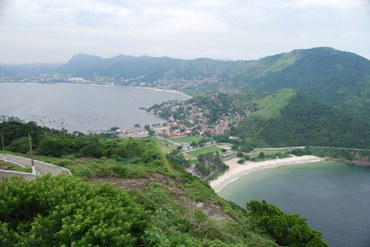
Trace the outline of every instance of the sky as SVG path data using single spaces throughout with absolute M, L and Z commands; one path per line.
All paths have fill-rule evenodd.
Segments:
M 146 55 L 155 57 L 164 56 L 187 59 L 206 57 L 216 59 L 241 60 L 250 60 L 297 49 L 326 46 L 341 50 L 353 52 L 370 59 L 370 0 L 35 0 L 0 0 L 0 63 L 65 63 L 76 53 L 83 53 L 105 57 L 112 57 L 120 54 L 138 56 Z

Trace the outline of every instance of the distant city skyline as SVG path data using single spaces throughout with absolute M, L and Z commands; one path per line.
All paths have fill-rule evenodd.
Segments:
M 303 49 L 323 46 L 351 52 L 370 59 L 370 3 L 366 0 L 279 0 L 190 0 L 182 2 L 171 0 L 144 0 L 128 1 L 110 0 L 106 1 L 92 0 L 0 0 L 0 62 L 13 64 L 26 63 L 65 63 L 78 52 L 107 58 L 122 54 L 136 56 L 146 55 L 156 57 L 166 56 L 174 58 L 190 59 L 204 57 L 215 59 L 242 60 L 251 60 L 297 49 Z

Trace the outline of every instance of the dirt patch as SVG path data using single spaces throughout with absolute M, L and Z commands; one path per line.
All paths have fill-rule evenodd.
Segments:
M 151 183 L 155 183 L 164 187 L 170 190 L 177 201 L 181 206 L 186 207 L 198 208 L 205 214 L 216 221 L 223 220 L 234 222 L 234 221 L 230 216 L 223 212 L 221 207 L 212 203 L 204 202 L 197 202 L 190 199 L 186 196 L 183 190 L 174 185 L 180 181 L 171 178 L 162 174 L 155 173 L 148 178 L 132 178 L 128 179 L 118 178 L 95 178 L 89 179 L 89 182 L 96 184 L 109 183 L 113 185 L 114 187 L 126 190 L 142 189 Z
M 132 178 L 128 179 L 111 177 L 113 178 L 95 178 L 89 179 L 89 182 L 96 184 L 107 183 L 113 184 L 114 187 L 128 190 L 131 189 L 141 189 L 148 185 L 148 184 L 152 182 L 160 185 L 165 186 L 170 182 L 176 183 L 176 180 L 168 177 L 162 174 L 161 174 L 156 173 L 151 175 L 151 177 L 147 178 Z
M 139 178 L 135 179 L 131 179 L 113 178 L 92 178 L 94 179 L 89 179 L 89 182 L 96 184 L 100 184 L 107 183 L 112 184 L 115 188 L 126 189 L 124 190 L 137 189 L 143 188 L 146 186 L 150 183 L 150 180 L 148 179 Z
M 226 220 L 234 222 L 234 221 L 230 216 L 223 212 L 222 208 L 219 206 L 214 204 L 198 202 L 196 206 L 197 207 L 202 209 L 203 213 L 204 213 L 210 217 L 215 220 Z

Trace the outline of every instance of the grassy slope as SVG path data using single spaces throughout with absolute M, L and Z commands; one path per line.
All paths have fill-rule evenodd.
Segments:
M 293 146 L 306 145 L 329 146 L 354 147 L 364 148 L 369 147 L 370 129 L 366 123 L 334 108 L 317 102 L 300 93 L 290 90 L 280 90 L 269 95 L 264 95 L 256 101 L 259 107 L 259 111 L 252 116 L 247 118 L 240 123 L 240 135 L 246 143 L 251 143 L 260 146 Z
M 220 148 L 216 145 L 211 145 L 213 146 L 209 146 L 207 147 L 201 148 L 191 151 L 190 151 L 186 153 L 194 157 L 198 157 L 199 155 L 209 153 L 213 153 L 221 150 L 221 148 Z
M 245 210 L 219 197 L 207 184 L 185 172 L 181 167 L 176 164 L 171 163 L 162 155 L 158 144 L 149 140 L 139 141 L 139 145 L 145 145 L 147 149 L 155 150 L 161 163 L 152 162 L 149 166 L 143 163 L 132 164 L 113 159 L 80 157 L 65 156 L 61 158 L 40 156 L 35 158 L 71 169 L 75 176 L 96 184 L 111 183 L 116 188 L 128 190 L 132 199 L 143 207 L 150 216 L 150 226 L 143 235 L 147 246 L 176 246 L 182 244 L 190 246 L 276 246 L 276 244 L 267 237 L 260 234 L 254 228 Z
M 198 142 L 203 139 L 202 138 L 201 136 L 184 136 L 186 137 L 181 137 L 171 138 L 172 141 L 179 143 L 189 143 L 189 144 L 193 142 Z
M 265 66 L 263 70 L 255 74 L 247 73 L 241 78 L 245 79 L 239 83 L 246 90 L 253 90 L 259 92 L 269 92 L 284 88 L 290 88 L 304 91 L 307 95 L 320 102 L 324 103 L 328 103 L 339 108 L 347 110 L 349 114 L 363 118 L 369 116 L 370 96 L 370 61 L 353 53 L 339 51 L 329 48 L 314 48 L 316 49 L 298 50 L 287 53 L 268 57 L 258 61 L 260 65 Z M 279 66 L 279 64 L 286 64 L 289 66 Z M 276 65 L 279 69 L 275 69 Z
M 39 134 L 40 139 L 34 150 L 36 154 L 42 154 L 50 156 L 37 156 L 36 159 L 71 169 L 74 176 L 93 183 L 112 183 L 116 188 L 127 191 L 126 199 L 140 205 L 140 214 L 148 224 L 143 228 L 131 225 L 137 240 L 143 246 L 277 246 L 270 238 L 261 234 L 262 229 L 257 228 L 249 213 L 238 206 L 219 197 L 207 184 L 187 173 L 181 165 L 181 157 L 166 155 L 161 151 L 161 144 L 152 139 L 135 140 L 125 139 L 105 139 L 94 136 L 77 136 L 56 132 L 42 136 L 46 129 L 34 128 L 33 135 Z M 122 225 L 122 219 L 118 217 L 109 217 L 105 219 L 114 221 L 113 225 L 104 220 L 95 221 L 83 216 L 96 206 L 91 206 L 94 200 L 100 200 L 99 195 L 85 201 L 80 195 L 85 193 L 74 190 L 76 196 L 83 200 L 84 207 L 90 205 L 85 209 L 78 209 L 80 205 L 74 200 L 70 203 L 63 200 L 65 196 L 58 192 L 63 191 L 68 195 L 71 189 L 86 186 L 72 185 L 79 182 L 70 181 L 70 176 L 61 176 L 52 180 L 42 176 L 36 183 L 47 183 L 38 187 L 39 192 L 32 190 L 32 184 L 16 186 L 8 193 L 1 193 L 0 204 L 5 205 L 0 212 L 0 246 L 11 246 L 17 245 L 36 246 L 38 240 L 34 238 L 41 231 L 49 237 L 59 230 L 70 219 L 77 219 L 76 223 L 68 226 L 80 235 L 73 236 L 76 241 L 82 237 L 87 241 L 84 246 L 90 241 L 85 230 L 94 230 L 99 225 L 97 232 L 105 235 L 107 241 L 123 237 L 120 230 L 114 224 Z M 20 123 L 6 123 L 0 123 L 0 127 L 7 138 L 7 147 L 23 152 L 23 145 L 18 146 L 14 144 L 26 144 L 23 136 L 17 134 L 28 125 Z M 108 213 L 117 209 L 117 203 L 109 203 L 110 207 L 100 207 Z M 56 245 L 70 245 L 70 238 L 55 235 L 63 238 Z M 62 200 L 65 205 L 61 215 L 58 200 Z M 110 235 L 105 233 L 108 229 L 120 232 Z M 14 207 L 14 194 L 21 198 L 15 201 L 18 207 Z M 53 193 L 52 197 L 43 197 L 44 193 Z M 100 231 L 103 224 L 109 224 L 108 228 Z M 53 180 L 59 183 L 58 188 L 53 187 Z M 21 193 L 13 193 L 12 190 L 22 190 Z M 0 185 L 7 187 L 7 180 Z M 48 208 L 55 212 L 50 215 Z M 79 217 L 86 220 L 79 222 Z M 64 188 L 64 184 L 72 188 Z M 102 187 L 104 192 L 108 187 Z M 33 193 L 39 195 L 34 198 Z M 98 212 L 95 216 L 102 215 Z M 8 215 L 4 219 L 3 214 Z
M 261 118 L 266 119 L 274 117 L 279 117 L 281 114 L 281 110 L 287 105 L 288 105 L 292 97 L 296 95 L 296 91 L 289 89 L 283 89 L 273 93 L 267 94 L 257 99 L 255 102 L 257 105 L 259 110 L 257 111 L 256 116 L 260 117 Z

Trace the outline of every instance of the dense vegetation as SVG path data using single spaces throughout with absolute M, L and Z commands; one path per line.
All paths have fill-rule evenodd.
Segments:
M 243 90 L 253 90 L 257 92 L 267 92 L 285 88 L 298 89 L 319 102 L 326 103 L 345 110 L 354 116 L 369 119 L 370 93 L 369 83 L 370 73 L 370 61 L 353 53 L 337 51 L 331 48 L 314 48 L 316 49 L 298 50 L 284 54 L 268 57 L 260 61 L 265 69 L 256 75 L 252 75 L 245 73 L 244 82 L 240 82 L 240 86 L 246 88 Z
M 56 177 L 45 176 L 30 182 L 20 179 L 12 179 L 0 183 L 1 192 L 0 199 L 1 208 L 0 215 L 0 246 L 136 246 L 144 244 L 142 236 L 149 223 L 147 212 L 124 191 L 116 190 L 109 186 L 94 186 L 69 177 L 60 176 Z
M 307 155 L 313 155 L 321 157 L 329 157 L 348 163 L 356 165 L 369 165 L 370 163 L 370 149 L 361 150 L 355 149 L 340 148 L 330 147 L 317 147 L 309 146 L 304 149 L 300 149 L 292 151 L 291 153 L 298 156 Z
M 33 132 L 41 137 L 35 144 L 37 153 L 43 152 L 49 156 L 40 156 L 36 158 L 67 167 L 72 170 L 74 177 L 62 176 L 55 177 L 45 176 L 29 182 L 17 178 L 0 181 L 0 246 L 178 246 L 276 246 L 273 239 L 253 222 L 254 218 L 242 208 L 217 196 L 207 184 L 185 172 L 182 167 L 188 165 L 181 156 L 176 155 L 177 149 L 165 156 L 160 150 L 154 140 L 132 140 L 104 139 L 93 136 L 77 136 L 57 131 L 46 130 L 31 123 L 34 127 Z M 30 125 L 22 123 L 5 122 L 0 124 L 2 133 L 7 137 L 7 147 L 25 136 L 11 135 L 18 129 Z M 50 138 L 63 139 L 63 144 L 59 148 L 63 150 L 67 144 L 67 153 L 57 153 L 58 157 L 54 157 L 53 149 L 41 144 Z M 95 155 L 95 151 L 86 156 L 80 149 L 91 144 L 92 140 L 98 143 L 100 155 Z M 103 184 L 110 181 L 118 188 Z M 79 177 L 87 181 L 86 183 L 75 177 Z
M 203 177 L 207 177 L 211 175 L 216 172 L 221 172 L 226 170 L 229 168 L 223 162 L 219 153 L 217 151 L 216 153 L 212 153 L 202 154 L 197 157 L 197 162 L 195 166 L 197 170 L 202 176 Z
M 370 104 L 370 61 L 353 53 L 339 51 L 331 48 L 319 47 L 320 48 L 304 49 L 270 56 L 254 61 L 220 61 L 208 59 L 183 60 L 164 57 L 158 58 L 143 56 L 145 57 L 119 56 L 105 59 L 95 56 L 80 54 L 76 55 L 67 63 L 61 66 L 51 65 L 24 65 L 20 66 L 0 65 L 0 75 L 14 76 L 47 73 L 59 73 L 67 75 L 78 76 L 88 79 L 101 76 L 105 76 L 110 78 L 120 85 L 142 85 L 175 89 L 196 95 L 211 91 L 232 92 L 269 92 L 285 88 L 297 89 L 304 92 L 315 100 L 343 109 L 354 116 L 370 120 L 369 114 Z
M 29 151 L 27 134 L 31 133 L 35 152 L 39 159 L 69 168 L 76 177 L 42 177 L 30 182 L 18 179 L 0 181 L 0 246 L 178 246 L 275 246 L 275 242 L 280 245 L 297 246 L 327 246 L 320 233 L 309 228 L 305 220 L 296 215 L 285 214 L 276 207 L 265 202 L 252 201 L 247 204 L 248 212 L 237 206 L 218 197 L 206 184 L 184 172 L 184 167 L 189 167 L 189 162 L 179 155 L 177 149 L 165 156 L 154 140 L 126 140 L 102 138 L 41 127 L 32 122 L 24 123 L 13 119 L 0 123 L 0 131 L 4 136 L 4 143 L 8 151 L 25 154 Z M 245 118 L 218 140 L 231 142 L 236 150 L 240 146 L 240 163 L 249 158 L 244 153 L 256 146 L 299 146 L 304 145 L 370 148 L 369 110 L 370 106 L 370 62 L 356 55 L 327 48 L 315 48 L 267 57 L 257 61 L 226 62 L 204 59 L 186 61 L 180 59 L 120 56 L 108 59 L 83 55 L 75 56 L 67 65 L 43 68 L 39 66 L 27 66 L 23 67 L 1 66 L 0 75 L 28 74 L 36 71 L 57 72 L 89 78 L 96 76 L 110 76 L 122 84 L 162 86 L 192 93 L 211 91 L 251 92 L 263 94 L 210 94 L 191 99 L 189 103 L 208 109 L 205 116 L 212 125 L 221 117 L 237 113 Z M 304 150 L 292 151 L 297 155 L 310 154 L 332 157 L 348 161 L 361 160 L 368 162 L 369 151 L 309 147 Z M 196 150 L 192 154 L 198 157 L 197 167 L 204 177 L 225 168 L 219 156 L 214 154 L 202 154 L 203 150 Z M 80 179 L 92 182 L 116 181 L 116 187 L 125 188 L 125 183 L 129 184 L 130 191 L 114 188 L 110 185 L 93 185 Z M 179 118 L 185 116 L 186 108 L 180 107 L 175 116 Z M 270 157 L 261 152 L 254 159 L 265 159 Z M 1 167 L 8 169 L 8 164 L 0 163 Z
M 129 139 L 107 139 L 96 136 L 88 135 L 75 135 L 69 134 L 63 131 L 51 130 L 47 128 L 38 126 L 34 122 L 24 123 L 15 120 L 0 123 L 0 132 L 3 133 L 6 150 L 18 153 L 28 153 L 29 148 L 29 144 L 27 136 L 29 132 L 33 140 L 33 148 L 36 155 L 63 158 L 56 161 L 57 165 L 63 166 L 69 168 L 75 173 L 88 177 L 114 176 L 118 177 L 145 176 L 154 171 L 165 173 L 172 170 L 169 165 L 164 155 L 154 140 L 148 139 L 136 141 Z M 74 159 L 90 158 L 91 161 L 81 167 L 76 167 Z
M 286 214 L 274 205 L 268 204 L 264 201 L 260 202 L 254 200 L 247 203 L 247 209 L 249 210 L 252 217 L 252 221 L 264 231 L 274 237 L 278 244 L 284 246 L 296 247 L 309 246 L 322 247 L 329 246 L 322 239 L 322 234 L 309 228 L 305 219 L 300 218 L 298 214 Z
M 370 148 L 370 127 L 365 119 L 356 117 L 346 111 L 338 109 L 330 105 L 321 103 L 314 100 L 302 92 L 290 89 L 282 89 L 273 92 L 260 94 L 234 94 L 230 95 L 222 93 L 210 94 L 194 98 L 182 103 L 182 108 L 186 109 L 195 104 L 210 114 L 204 114 L 206 121 L 211 122 L 211 119 L 218 119 L 222 116 L 230 116 L 230 120 L 233 124 L 229 129 L 230 131 L 224 135 L 213 138 L 220 142 L 229 142 L 241 148 L 241 151 L 247 152 L 251 150 L 255 147 L 304 146 L 323 146 L 355 148 Z M 230 115 L 232 110 L 238 113 L 238 116 L 234 115 Z M 194 151 L 197 157 L 198 152 Z M 188 153 L 192 155 L 193 151 Z
M 366 148 L 370 148 L 370 128 L 364 120 L 330 106 L 317 102 L 300 92 L 288 89 L 273 92 L 260 95 L 233 95 L 232 102 L 241 106 L 251 106 L 255 107 L 255 112 L 244 118 L 239 124 L 224 136 L 236 136 L 240 137 L 240 141 L 234 141 L 236 145 L 240 145 L 247 151 L 256 146 L 272 146 L 276 147 L 283 146 L 307 146 L 305 145 L 320 146 L 349 147 Z M 228 141 L 227 138 L 217 138 L 223 141 Z

